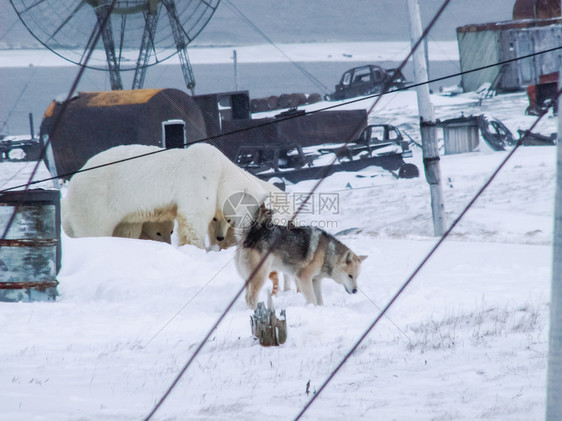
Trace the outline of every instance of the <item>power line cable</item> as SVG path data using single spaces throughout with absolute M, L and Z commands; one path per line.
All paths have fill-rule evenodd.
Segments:
M 224 136 L 242 133 L 286 121 L 318 113 L 335 109 L 352 104 L 372 99 L 406 90 L 420 86 L 456 77 L 507 64 L 556 51 L 561 50 L 562 45 L 541 51 L 491 64 L 486 65 L 433 79 L 427 81 L 409 85 L 402 88 L 398 88 L 385 92 L 357 98 L 347 101 L 342 102 L 315 110 L 305 112 L 304 114 L 298 114 L 287 116 L 259 124 L 251 127 L 234 130 L 221 134 L 207 137 L 203 139 L 190 143 L 190 145 L 205 142 L 211 142 Z M 78 173 L 92 170 L 113 164 L 111 162 L 106 164 L 86 169 L 82 169 L 35 181 L 30 183 L 31 185 L 53 180 L 70 177 Z M 163 149 L 154 152 L 140 155 L 113 162 L 118 163 L 154 154 L 168 151 L 168 149 Z M 27 185 L 17 185 L 8 189 L 0 190 L 0 193 L 25 187 Z
M 4 34 L 0 35 L 0 40 L 3 40 L 12 30 L 19 21 L 19 20 L 20 19 L 14 21 L 14 22 L 8 29 Z
M 372 330 L 396 301 L 438 249 L 468 211 L 485 191 L 521 145 L 527 134 L 526 134 L 518 140 L 515 145 L 485 183 L 478 191 L 443 235 L 432 248 L 403 284 L 393 296 L 384 308 L 360 337 L 352 348 L 346 353 L 344 357 L 324 382 L 299 413 L 295 419 L 295 421 L 299 420 L 338 372 Z M 532 131 L 537 125 L 544 115 L 544 114 L 537 118 L 527 133 Z M 562 90 L 557 92 L 556 99 L 557 100 Z
M 13 113 L 16 109 L 20 101 L 31 82 L 31 81 L 35 75 L 36 70 L 37 72 L 37 67 L 34 66 L 30 75 L 26 83 L 18 96 L 14 102 L 12 107 L 7 116 L 0 129 L 0 132 L 2 132 L 8 124 L 9 121 Z
M 55 120 L 51 134 L 55 133 L 62 119 L 62 117 L 71 99 L 86 68 L 86 65 L 94 51 L 95 46 L 99 40 L 104 29 L 116 4 L 117 0 L 112 0 L 111 4 L 108 5 L 107 14 L 102 22 L 94 28 L 90 37 L 90 40 L 94 40 L 92 43 L 84 62 L 79 71 L 68 94 L 66 99 L 63 103 L 62 108 L 60 112 Z M 25 191 L 33 184 L 37 184 L 32 181 L 46 153 L 51 141 L 51 137 L 50 136 L 43 146 L 41 152 L 33 169 L 27 183 L 23 186 Z M 8 233 L 15 219 L 17 213 L 19 209 L 19 205 L 16 205 L 5 227 L 1 240 L 5 240 Z M 5 189 L 0 192 L 1 193 L 13 189 Z
M 244 21 L 253 29 L 265 39 L 276 49 L 284 56 L 299 70 L 314 84 L 325 94 L 329 94 L 329 88 L 328 88 L 302 66 L 293 60 L 270 38 L 257 26 L 239 9 L 229 0 L 226 0 L 226 4 Z
M 201 351 L 214 331 L 220 324 L 249 283 L 256 275 L 275 248 L 280 240 L 279 235 L 272 243 L 257 265 L 248 277 L 241 288 L 227 306 L 200 343 L 187 362 L 183 367 L 170 386 L 145 419 L 145 421 L 149 421 L 152 417 L 165 401 L 197 356 Z M 416 50 L 451 0 L 445 0 L 436 14 L 422 34 L 419 40 L 413 45 L 409 54 L 395 71 L 392 79 L 399 73 L 410 57 Z M 295 219 L 300 212 L 306 205 L 310 198 L 328 175 L 338 156 L 336 155 L 326 168 L 321 177 L 311 190 L 306 198 L 297 209 L 288 223 L 290 225 Z M 390 79 L 385 85 L 383 92 L 387 91 L 392 81 Z M 368 115 L 380 99 L 380 95 L 368 112 Z M 345 143 L 345 145 L 349 144 L 354 138 L 352 135 Z M 360 124 L 358 130 L 362 129 Z
M 198 349 L 191 358 L 188 363 L 177 378 L 170 389 L 168 393 L 170 392 L 180 379 L 183 374 L 187 369 L 191 363 L 195 358 L 200 350 L 204 345 L 206 341 L 210 335 L 218 326 L 224 317 L 228 312 L 234 303 L 234 302 L 240 295 L 244 289 L 247 283 L 252 277 L 255 274 L 252 274 L 247 281 L 235 298 L 229 305 L 225 310 L 223 314 L 219 319 L 211 331 L 210 331 L 208 336 L 205 341 L 203 341 Z M 485 189 L 499 171 L 520 145 L 522 139 L 520 139 L 513 150 L 510 153 L 506 159 L 494 174 L 487 184 L 483 188 L 479 193 L 469 205 L 473 203 Z M 375 321 L 379 321 L 383 314 L 384 314 L 407 285 L 407 284 L 399 291 L 395 297 L 387 306 Z M 454 228 L 460 219 L 468 209 L 468 207 L 459 217 L 453 224 L 449 230 L 446 232 L 447 236 L 451 229 Z M 255 272 L 259 269 L 268 255 L 272 250 L 275 244 L 270 249 L 258 267 L 253 271 Z M 325 177 L 325 175 L 316 185 L 312 190 L 309 195 L 310 197 Z M 424 32 L 424 33 L 418 42 L 414 48 L 413 46 L 412 53 L 416 49 L 420 42 L 428 32 Z M 320 392 L 325 386 L 329 382 L 329 379 L 317 393 L 316 393 L 311 401 L 312 401 L 318 396 Z M 426 259 L 429 259 L 438 246 L 441 244 L 445 237 L 445 235 L 435 248 Z M 294 215 L 293 220 L 306 203 L 306 199 Z M 369 114 L 373 109 L 382 95 L 379 95 L 377 101 L 370 107 Z M 447 0 L 444 4 L 441 11 L 443 10 L 450 0 Z M 416 271 L 412 277 L 408 280 L 408 284 L 418 272 Z M 309 405 L 307 405 L 300 414 L 304 414 Z M 540 119 L 540 117 L 531 128 L 530 131 L 533 129 Z M 147 419 L 149 419 L 159 406 L 158 405 Z M 439 12 L 432 23 L 434 23 L 437 18 L 440 14 Z M 74 86 L 69 95 L 69 99 L 70 97 L 75 87 Z M 347 144 L 354 138 L 350 138 L 346 143 Z M 30 179 L 31 181 L 35 172 L 35 169 Z M 116 0 L 113 0 L 112 6 L 114 5 Z M 81 72 L 84 69 L 85 65 L 81 68 Z M 426 31 L 430 29 L 432 25 L 430 25 Z M 163 398 L 161 402 L 159 403 L 163 403 L 164 398 Z M 78 76 L 76 83 L 78 82 L 79 78 Z M 29 182 L 26 186 L 26 189 L 29 185 Z M 367 331 L 365 337 L 369 332 Z M 334 377 L 331 375 L 330 379 Z M 422 262 L 422 265 L 426 263 Z M 409 59 L 407 57 L 406 61 Z M 81 74 L 79 72 L 79 77 Z M 333 163 L 329 166 L 333 165 Z M 344 361 L 341 365 L 343 365 Z M 296 419 L 300 418 L 300 416 Z

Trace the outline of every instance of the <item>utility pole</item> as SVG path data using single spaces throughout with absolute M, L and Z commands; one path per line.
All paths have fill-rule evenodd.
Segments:
M 436 133 L 436 127 L 433 107 L 429 96 L 428 75 L 425 60 L 424 45 L 423 41 L 413 54 L 414 75 L 417 86 L 417 96 L 420 119 L 420 128 L 422 143 L 422 148 L 425 176 L 430 188 L 431 202 L 434 230 L 434 236 L 442 236 L 445 231 L 446 221 L 442 193 L 438 143 Z M 422 28 L 418 0 L 408 0 L 410 38 L 412 47 L 419 40 L 422 34 Z
M 562 101 L 559 96 L 558 102 L 557 172 L 556 183 L 554 225 L 553 246 L 553 258 L 551 288 L 550 317 L 549 350 L 547 376 L 547 392 L 546 421 L 555 421 L 562 420 L 562 145 Z M 559 73 L 558 89 L 562 88 L 562 64 Z

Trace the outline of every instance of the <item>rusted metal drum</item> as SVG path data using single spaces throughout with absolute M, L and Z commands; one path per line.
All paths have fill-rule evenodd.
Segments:
M 255 113 L 269 111 L 268 100 L 268 98 L 260 98 L 256 99 L 252 99 L 250 102 L 251 112 Z
M 60 231 L 61 222 L 60 205 L 60 192 L 56 190 L 37 190 L 7 192 L 0 195 L 0 301 L 9 302 L 23 302 L 55 300 L 57 293 L 56 288 L 58 284 L 56 277 L 61 265 L 61 254 Z M 13 215 L 15 216 L 3 240 L 2 236 Z
M 257 99 L 253 98 L 255 99 L 251 99 L 250 104 L 250 109 L 252 113 L 260 112 L 259 111 L 259 103 L 258 99 Z
M 308 104 L 312 104 L 318 102 L 322 100 L 322 96 L 320 94 L 316 93 L 311 93 L 313 94 L 308 95 L 307 102 Z
M 274 96 L 271 96 L 267 99 L 268 103 L 268 109 L 270 110 L 274 110 L 278 109 L 278 105 L 279 99 L 278 97 L 273 95 Z
M 279 100 L 278 102 L 279 108 L 289 108 L 289 95 L 287 94 L 282 94 L 279 96 Z
M 288 103 L 289 107 L 291 108 L 296 107 L 300 105 L 305 105 L 307 101 L 306 95 L 302 93 L 294 93 L 290 95 L 289 94 Z

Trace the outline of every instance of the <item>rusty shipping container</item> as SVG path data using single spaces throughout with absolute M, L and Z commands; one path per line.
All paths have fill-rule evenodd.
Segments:
M 81 92 L 68 103 L 54 133 L 54 126 L 64 105 L 54 100 L 46 110 L 40 129 L 40 135 L 43 141 L 50 139 L 57 175 L 71 173 L 82 167 L 88 159 L 94 155 L 117 145 L 140 144 L 161 146 L 162 122 L 170 120 L 184 120 L 186 141 L 188 143 L 207 138 L 205 120 L 199 107 L 193 98 L 186 93 L 176 89 L 142 89 L 134 90 L 91 92 Z

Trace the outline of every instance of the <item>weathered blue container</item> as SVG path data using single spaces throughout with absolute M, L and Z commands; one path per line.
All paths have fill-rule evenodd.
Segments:
M 55 300 L 58 282 L 56 278 L 61 264 L 61 252 L 60 231 L 61 227 L 60 194 L 59 190 L 35 190 L 7 192 L 0 195 L 0 301 L 9 302 L 23 302 Z M 4 239 L 2 237 L 14 214 L 14 217 Z

